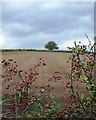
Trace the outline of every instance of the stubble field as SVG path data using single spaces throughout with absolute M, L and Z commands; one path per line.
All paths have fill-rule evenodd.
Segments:
M 65 91 L 64 87 L 66 82 L 70 81 L 68 78 L 66 81 L 65 76 L 65 74 L 68 73 L 68 74 L 70 73 L 70 69 L 71 65 L 69 61 L 69 63 L 66 62 L 70 59 L 69 58 L 70 53 L 62 52 L 42 52 L 26 51 L 14 51 L 10 52 L 2 52 L 2 60 L 5 60 L 12 59 L 17 62 L 19 69 L 22 69 L 25 73 L 25 71 L 29 71 L 30 68 L 34 68 L 35 65 L 38 64 L 40 58 L 41 58 L 46 62 L 46 66 L 40 66 L 38 79 L 34 82 L 33 87 L 30 89 L 34 89 L 36 85 L 37 86 L 40 86 L 45 85 L 49 83 L 48 79 L 50 75 L 54 75 L 54 72 L 57 70 L 59 70 L 62 76 L 61 80 L 58 82 L 56 82 L 52 81 L 51 83 L 54 87 L 54 89 L 50 94 L 54 95 L 57 100 L 60 101 L 61 101 L 62 96 L 64 96 L 66 92 Z M 84 83 L 79 82 L 75 82 L 74 85 L 76 86 L 78 85 L 79 87 L 74 89 L 78 89 L 81 93 L 86 93 L 86 91 Z M 2 90 L 3 93 L 8 93 L 9 91 L 5 89 L 5 87 L 7 83 L 5 84 L 3 84 L 2 88 L 3 92 Z

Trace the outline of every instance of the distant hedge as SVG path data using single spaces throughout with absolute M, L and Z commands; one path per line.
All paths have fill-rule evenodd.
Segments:
M 30 51 L 43 52 L 51 52 L 49 50 L 42 50 L 30 49 L 1 49 L 0 51 L 4 52 L 8 52 L 11 51 L 9 52 L 18 51 Z M 72 51 L 62 50 L 53 50 L 52 52 L 65 52 L 70 53 Z
M 30 51 L 43 52 L 51 52 L 49 50 L 42 50 L 30 49 L 0 49 L 0 52 L 9 52 L 20 51 L 24 52 L 22 51 Z M 58 52 L 71 53 L 71 51 L 65 50 L 53 50 L 52 52 Z M 88 51 L 84 52 L 87 54 L 92 53 L 90 52 L 86 52 Z

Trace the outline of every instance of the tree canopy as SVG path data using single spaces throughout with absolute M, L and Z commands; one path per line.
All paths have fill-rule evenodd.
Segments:
M 49 51 L 53 51 L 55 49 L 59 49 L 59 48 L 55 42 L 53 41 L 49 41 L 49 42 L 45 44 L 45 48 L 49 50 Z

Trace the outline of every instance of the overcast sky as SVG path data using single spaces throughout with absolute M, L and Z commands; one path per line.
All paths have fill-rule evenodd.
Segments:
M 58 44 L 59 48 L 60 49 L 64 50 L 68 47 L 73 46 L 73 42 L 76 41 L 80 41 L 84 44 L 88 44 L 88 41 L 85 36 L 85 32 L 87 34 L 91 40 L 92 40 L 94 33 L 94 3 L 92 2 L 69 2 L 71 3 L 65 2 L 2 2 L 2 25 L 0 25 L 0 32 L 2 27 L 2 34 L 0 34 L 0 48 L 14 48 L 14 49 L 18 48 L 22 48 L 29 49 L 27 48 L 38 49 L 44 49 L 44 45 L 49 41 L 54 41 Z M 3 37 L 2 39 L 2 35 L 3 33 Z

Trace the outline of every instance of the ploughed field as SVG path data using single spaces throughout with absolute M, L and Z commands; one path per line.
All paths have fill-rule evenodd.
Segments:
M 53 76 L 55 71 L 58 70 L 60 71 L 60 73 L 62 76 L 61 80 L 57 81 L 59 82 L 52 81 L 51 84 L 54 86 L 54 90 L 51 91 L 50 94 L 54 95 L 57 100 L 60 101 L 61 101 L 62 96 L 66 96 L 64 95 L 67 94 L 67 90 L 66 92 L 64 88 L 66 83 L 67 82 L 71 81 L 69 79 L 65 79 L 65 75 L 66 73 L 69 74 L 70 72 L 71 66 L 70 62 L 68 63 L 66 62 L 70 59 L 69 58 L 70 53 L 62 52 L 43 52 L 27 51 L 13 51 L 11 52 L 2 52 L 2 60 L 5 60 L 12 59 L 17 62 L 18 66 L 18 68 L 24 71 L 25 73 L 25 71 L 29 71 L 30 68 L 34 68 L 34 66 L 38 64 L 40 58 L 41 58 L 45 61 L 46 65 L 47 66 L 40 66 L 39 69 L 39 73 L 38 78 L 33 84 L 32 91 L 34 91 L 35 87 L 38 86 L 46 85 L 46 84 L 50 83 L 48 80 L 49 76 Z M 78 84 L 78 88 L 76 87 L 74 88 L 77 89 L 82 93 L 86 93 L 86 89 L 84 83 L 79 82 L 79 81 L 73 83 L 75 84 L 73 85 L 77 86 Z M 2 92 L 5 93 L 11 92 L 10 90 L 6 90 L 5 88 L 7 84 L 8 83 L 4 84 L 3 84 L 2 88 Z M 15 81 L 17 80 L 16 78 Z

